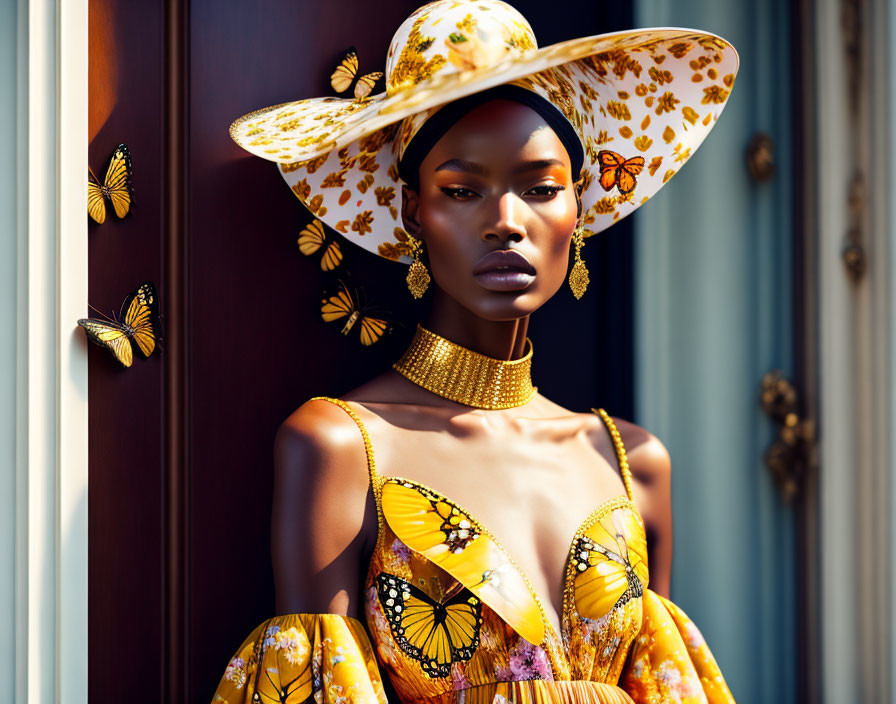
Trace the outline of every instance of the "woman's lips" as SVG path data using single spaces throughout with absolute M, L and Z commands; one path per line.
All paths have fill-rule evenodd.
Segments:
M 474 265 L 473 274 L 479 284 L 488 290 L 499 291 L 515 291 L 525 289 L 534 282 L 536 273 L 535 269 L 525 256 L 514 250 L 495 250 L 485 255 Z

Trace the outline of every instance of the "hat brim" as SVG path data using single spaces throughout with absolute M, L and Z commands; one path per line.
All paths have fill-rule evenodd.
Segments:
M 686 28 L 651 28 L 584 37 L 552 45 L 482 69 L 434 75 L 409 89 L 375 95 L 360 100 L 329 97 L 298 100 L 255 111 L 236 120 L 230 127 L 231 138 L 247 151 L 281 165 L 281 172 L 297 196 L 322 221 L 362 247 L 387 258 L 410 262 L 399 218 L 401 199 L 394 144 L 398 123 L 408 117 L 500 84 L 514 82 L 540 93 L 560 107 L 579 132 L 586 150 L 583 199 L 587 234 L 599 232 L 636 209 L 660 189 L 700 145 L 723 109 L 738 69 L 738 56 L 732 45 L 716 35 Z

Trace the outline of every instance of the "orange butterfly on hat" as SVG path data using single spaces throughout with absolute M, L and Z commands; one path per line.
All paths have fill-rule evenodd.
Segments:
M 636 176 L 644 169 L 645 159 L 641 156 L 637 156 L 627 159 L 615 152 L 608 150 L 603 150 L 598 153 L 598 160 L 601 171 L 600 183 L 605 191 L 609 191 L 616 185 L 622 195 L 632 191 L 636 185 Z

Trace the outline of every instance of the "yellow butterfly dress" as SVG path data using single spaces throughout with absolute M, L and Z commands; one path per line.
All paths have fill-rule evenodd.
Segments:
M 294 615 L 278 617 L 259 627 L 241 646 L 221 680 L 214 701 L 249 704 L 286 703 L 373 704 L 385 702 L 383 679 L 387 674 L 396 698 L 389 701 L 409 704 L 731 704 L 734 700 L 705 642 L 683 611 L 648 589 L 647 547 L 643 523 L 632 500 L 631 479 L 623 446 L 607 413 L 598 411 L 613 436 L 627 493 L 599 504 L 572 537 L 564 582 L 560 632 L 556 632 L 528 578 L 485 525 L 451 498 L 413 479 L 378 474 L 368 431 L 352 405 L 338 399 L 318 397 L 343 408 L 358 425 L 366 448 L 371 487 L 377 508 L 378 535 L 367 569 L 364 592 L 365 629 L 355 618 L 330 615 Z

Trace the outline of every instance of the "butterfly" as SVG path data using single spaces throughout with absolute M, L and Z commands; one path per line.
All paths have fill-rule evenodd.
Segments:
M 636 176 L 644 169 L 645 159 L 638 155 L 627 160 L 619 154 L 609 150 L 602 150 L 598 154 L 601 172 L 600 183 L 605 191 L 610 191 L 616 185 L 622 195 L 632 191 L 636 185 Z
M 326 323 L 348 317 L 341 331 L 342 335 L 347 335 L 355 324 L 360 321 L 360 336 L 363 346 L 370 346 L 380 339 L 389 327 L 389 323 L 385 320 L 362 315 L 361 308 L 344 283 L 340 282 L 340 288 L 337 293 L 322 300 L 321 312 L 322 318 Z
M 131 158 L 129 149 L 126 144 L 121 143 L 114 151 L 107 169 L 104 181 L 101 183 L 89 167 L 88 190 L 88 212 L 90 217 L 99 224 L 104 223 L 106 216 L 106 198 L 110 201 L 116 216 L 120 219 L 125 217 L 128 213 L 132 204 L 131 182 Z
M 347 91 L 358 72 L 359 62 L 355 49 L 350 49 L 330 77 L 331 85 L 336 92 L 341 93 Z M 358 99 L 367 97 L 371 92 L 377 81 L 383 77 L 383 72 L 373 72 L 359 77 L 354 89 L 354 97 Z
M 411 549 L 444 570 L 493 610 L 518 633 L 531 643 L 541 643 L 544 638 L 544 622 L 539 604 L 524 576 L 501 547 L 479 522 L 446 497 L 428 488 L 406 480 L 394 477 L 383 484 L 381 497 L 383 514 L 395 535 Z
M 570 558 L 575 576 L 574 587 L 576 607 L 580 615 L 592 619 L 598 619 L 631 600 L 642 596 L 648 581 L 646 542 L 639 520 L 632 511 L 624 508 L 617 508 L 602 517 L 577 538 Z
M 78 319 L 78 325 L 84 328 L 89 338 L 94 342 L 110 350 L 118 361 L 125 367 L 130 367 L 133 360 L 133 347 L 134 343 L 144 357 L 149 357 L 153 352 L 160 337 L 160 325 L 158 299 L 155 287 L 151 282 L 146 282 L 127 297 L 123 303 L 117 320 L 113 319 L 102 320 L 95 318 Z
M 300 250 L 304 255 L 309 256 L 319 250 L 325 243 L 327 239 L 323 225 L 320 220 L 316 219 L 301 230 L 298 239 L 298 245 Z M 342 253 L 338 242 L 332 239 L 324 250 L 320 264 L 322 270 L 330 271 L 337 267 L 342 261 Z
M 432 598 L 421 589 L 400 577 L 387 573 L 379 573 L 376 578 L 378 598 L 390 626 L 395 641 L 404 652 L 420 663 L 424 672 L 431 678 L 443 678 L 449 675 L 453 663 L 467 661 L 474 655 L 479 643 L 479 633 L 482 622 L 481 601 L 458 582 L 440 602 Z

